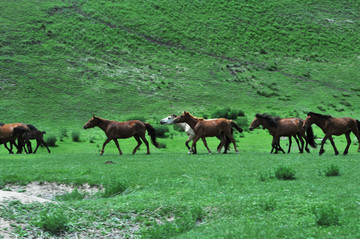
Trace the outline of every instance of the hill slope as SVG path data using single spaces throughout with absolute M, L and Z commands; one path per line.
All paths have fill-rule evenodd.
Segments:
M 266 112 L 286 116 L 304 116 L 309 110 L 337 115 L 353 115 L 360 118 L 360 91 L 359 75 L 360 63 L 360 7 L 356 0 L 342 1 L 293 1 L 289 0 L 273 1 L 247 1 L 242 3 L 217 1 L 125 1 L 120 2 L 100 1 L 2 1 L 0 17 L 1 67 L 0 90 L 2 94 L 1 121 L 41 122 L 48 125 L 82 123 L 93 114 L 120 120 L 142 116 L 151 122 L 171 113 L 179 113 L 185 109 L 197 115 L 210 114 L 218 108 L 230 107 L 244 110 L 250 119 L 256 112 Z

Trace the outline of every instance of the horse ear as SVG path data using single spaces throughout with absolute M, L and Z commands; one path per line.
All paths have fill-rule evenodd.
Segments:
M 261 118 L 261 116 L 258 112 L 255 116 L 257 118 Z
M 189 114 L 190 113 L 186 111 L 182 112 L 185 114 Z

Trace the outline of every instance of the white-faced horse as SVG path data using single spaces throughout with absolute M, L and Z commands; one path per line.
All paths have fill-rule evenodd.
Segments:
M 174 120 L 177 116 L 174 114 L 172 114 L 160 120 L 160 124 L 164 124 L 169 125 L 174 124 L 184 130 L 188 136 L 188 138 L 185 144 L 189 151 L 190 149 L 189 142 L 191 142 L 195 137 L 195 133 L 193 129 L 188 124 L 184 122 L 180 123 L 174 123 Z M 226 153 L 230 148 L 230 140 L 227 138 L 226 137 L 225 144 L 225 149 L 224 153 Z M 194 147 L 191 153 L 195 154 L 197 153 L 196 144 L 195 142 Z M 220 150 L 221 144 L 222 143 L 220 143 L 217 148 L 217 150 Z M 232 129 L 231 131 L 231 135 L 233 133 Z
M 190 149 L 189 142 L 190 142 L 194 139 L 195 135 L 195 133 L 190 126 L 186 123 L 176 123 L 175 125 L 179 127 L 183 130 L 185 131 L 188 136 L 188 138 L 185 143 L 185 144 L 189 151 Z M 170 125 L 174 124 L 174 120 L 177 116 L 174 114 L 172 114 L 160 120 L 160 124 Z M 195 154 L 197 153 L 196 146 L 195 144 L 193 153 Z

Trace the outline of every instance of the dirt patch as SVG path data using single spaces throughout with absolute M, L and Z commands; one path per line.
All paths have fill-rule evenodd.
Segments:
M 70 193 L 76 188 L 81 192 L 86 192 L 92 195 L 103 188 L 97 187 L 91 187 L 90 185 L 86 184 L 79 186 L 74 187 L 69 185 L 52 183 L 46 183 L 33 182 L 25 186 L 13 185 L 8 185 L 2 190 L 0 190 L 0 204 L 6 201 L 13 201 L 17 200 L 24 204 L 35 203 L 35 202 L 42 203 L 57 203 L 53 201 L 56 196 L 65 194 L 66 193 Z

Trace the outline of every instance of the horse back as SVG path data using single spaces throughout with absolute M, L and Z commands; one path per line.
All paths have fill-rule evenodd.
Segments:
M 11 124 L 5 124 L 0 127 L 0 139 L 3 140 L 9 140 L 14 139 L 13 134 L 14 128 L 20 127 L 21 128 L 25 130 L 29 130 L 26 124 L 20 123 L 13 123 Z
M 145 135 L 146 129 L 145 125 L 142 121 L 136 120 L 129 120 L 131 121 L 119 122 L 113 121 L 106 133 L 109 137 L 118 138 L 127 138 L 131 137 L 135 135 Z

